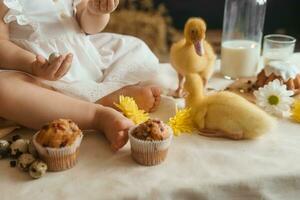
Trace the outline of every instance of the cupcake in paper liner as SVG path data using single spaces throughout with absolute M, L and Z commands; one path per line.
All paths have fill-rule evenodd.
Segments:
M 62 119 L 58 119 L 60 120 L 55 120 L 44 126 L 43 126 L 41 130 L 34 135 L 33 139 L 33 143 L 40 157 L 48 166 L 48 171 L 60 171 L 64 170 L 69 169 L 76 165 L 79 152 L 79 149 L 83 136 L 82 132 L 76 124 L 72 120 Z
M 149 120 L 139 125 L 134 127 L 129 130 L 129 136 L 131 147 L 131 153 L 134 160 L 139 164 L 148 166 L 157 165 L 163 162 L 166 158 L 168 151 L 168 149 L 172 141 L 173 133 L 170 127 L 164 124 L 161 120 L 153 119 L 149 119 Z

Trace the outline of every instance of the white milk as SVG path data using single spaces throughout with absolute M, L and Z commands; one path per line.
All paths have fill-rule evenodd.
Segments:
M 258 69 L 259 60 L 260 54 L 260 44 L 256 42 L 248 40 L 233 40 L 231 41 L 227 41 L 222 43 L 221 62 L 221 73 L 226 77 L 232 78 L 234 79 L 244 77 L 251 77 L 256 76 Z

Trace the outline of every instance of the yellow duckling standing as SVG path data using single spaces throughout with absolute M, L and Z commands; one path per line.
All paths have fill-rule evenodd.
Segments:
M 182 97 L 183 95 L 184 76 L 182 75 L 187 72 L 191 73 L 196 73 L 201 76 L 203 80 L 205 85 L 212 75 L 213 73 L 213 68 L 216 58 L 216 56 L 210 44 L 205 40 L 206 34 L 206 25 L 203 19 L 199 18 L 192 18 L 187 21 L 185 26 L 184 33 L 184 38 L 178 42 L 173 44 L 170 51 L 170 59 L 172 65 L 178 73 L 179 82 L 179 86 L 174 95 L 172 96 L 178 97 Z
M 188 94 L 185 98 L 187 107 L 191 108 L 192 114 L 192 118 L 201 135 L 212 137 L 223 137 L 238 140 L 255 138 L 271 130 L 274 124 L 274 119 L 262 110 L 242 97 L 230 92 L 220 92 L 207 96 L 204 95 L 204 84 L 212 74 L 212 66 L 215 60 L 215 56 L 211 47 L 209 44 L 203 41 L 206 29 L 204 21 L 198 18 L 193 18 L 187 21 L 185 28 L 185 39 L 173 45 L 171 52 L 171 57 L 173 66 L 181 76 L 185 78 L 185 82 L 181 85 Z M 203 55 L 203 46 L 205 52 Z

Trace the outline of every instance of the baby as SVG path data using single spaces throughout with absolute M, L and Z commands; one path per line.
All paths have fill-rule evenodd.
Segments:
M 100 33 L 108 23 L 111 14 L 118 6 L 119 0 L 5 0 L 0 0 L 0 29 L 0 117 L 15 121 L 27 127 L 37 129 L 47 122 L 59 118 L 71 118 L 83 129 L 92 129 L 103 131 L 110 142 L 113 149 L 118 150 L 128 142 L 127 131 L 134 124 L 115 109 L 114 102 L 118 102 L 119 95 L 133 96 L 140 108 L 150 112 L 155 110 L 160 100 L 160 87 L 148 84 L 142 83 L 160 74 L 160 67 L 157 59 L 142 41 L 133 37 L 114 34 Z M 48 61 L 48 56 L 54 52 L 61 54 Z

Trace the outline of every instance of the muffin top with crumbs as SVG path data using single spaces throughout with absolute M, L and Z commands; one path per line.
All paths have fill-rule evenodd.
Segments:
M 82 135 L 82 131 L 79 128 L 72 120 L 66 119 L 59 119 L 51 122 L 43 126 L 39 132 L 36 137 L 36 141 L 41 145 L 44 147 L 57 148 L 62 148 L 74 144 L 75 140 Z
M 152 141 L 163 140 L 169 137 L 169 134 L 167 126 L 160 120 L 156 119 L 150 119 L 136 127 L 133 131 L 132 134 L 135 138 L 143 140 Z

